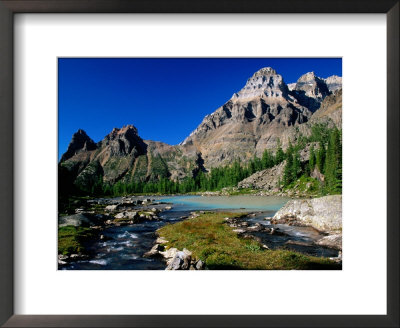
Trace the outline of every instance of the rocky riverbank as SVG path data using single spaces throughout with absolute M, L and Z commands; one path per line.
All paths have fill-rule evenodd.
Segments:
M 107 240 L 102 231 L 109 227 L 127 226 L 133 225 L 147 221 L 157 221 L 162 220 L 159 213 L 172 208 L 171 204 L 164 203 L 160 202 L 153 198 L 131 196 L 111 199 L 104 198 L 81 200 L 74 209 L 75 214 L 59 216 L 58 221 L 58 254 L 59 264 L 63 265 L 71 261 L 84 260 L 88 259 L 90 255 L 85 246 L 94 240 Z
M 342 195 L 333 195 L 323 197 L 311 199 L 297 199 L 291 200 L 275 214 L 271 221 L 272 224 L 283 224 L 303 226 L 310 226 L 319 231 L 323 232 L 327 235 L 317 242 L 319 245 L 342 250 Z
M 182 270 L 225 269 L 302 269 L 330 267 L 330 258 L 341 264 L 341 258 L 336 256 L 341 248 L 341 236 L 336 236 L 337 229 L 332 229 L 332 234 L 319 228 L 320 233 L 311 225 L 294 219 L 289 215 L 282 215 L 277 222 L 270 217 L 276 210 L 253 211 L 247 214 L 240 210 L 228 213 L 223 210 L 188 210 L 199 206 L 193 203 L 192 197 L 187 206 L 179 197 L 166 199 L 174 204 L 174 211 L 168 211 L 172 205 L 148 196 L 120 198 L 84 199 L 74 210 L 75 214 L 59 216 L 59 263 L 62 268 L 80 269 L 91 268 L 105 269 L 124 268 Z M 210 198 L 197 197 L 200 206 L 217 202 L 226 205 L 231 198 L 218 197 Z M 251 208 L 251 196 L 239 197 L 244 206 Z M 295 256 L 297 260 L 293 266 L 287 263 L 287 257 Z M 263 197 L 258 197 L 264 203 L 269 201 Z M 277 208 L 285 204 L 285 200 Z

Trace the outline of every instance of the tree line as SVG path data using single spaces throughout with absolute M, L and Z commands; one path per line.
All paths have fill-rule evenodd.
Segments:
M 279 140 L 275 151 L 265 150 L 260 158 L 255 156 L 245 164 L 239 159 L 235 160 L 232 164 L 213 168 L 208 172 L 199 171 L 195 176 L 187 177 L 180 181 L 173 181 L 165 177 L 158 180 L 145 182 L 139 181 L 126 182 L 120 181 L 113 184 L 104 183 L 101 176 L 91 186 L 87 186 L 80 192 L 96 196 L 117 196 L 129 194 L 150 193 L 173 194 L 203 191 L 215 191 L 227 187 L 237 186 L 238 183 L 256 172 L 267 169 L 286 161 L 283 178 L 280 184 L 282 188 L 292 188 L 299 178 L 312 179 L 317 174 L 324 175 L 324 181 L 319 182 L 321 194 L 340 193 L 342 186 L 342 138 L 341 131 L 336 128 L 329 128 L 324 124 L 312 125 L 310 137 L 300 136 L 293 145 L 290 141 L 288 148 L 284 151 Z M 300 152 L 308 143 L 312 143 L 310 150 L 309 161 L 301 163 Z

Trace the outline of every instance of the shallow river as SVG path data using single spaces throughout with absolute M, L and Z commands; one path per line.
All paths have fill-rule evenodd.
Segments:
M 156 239 L 155 231 L 166 224 L 180 221 L 182 216 L 189 216 L 191 211 L 202 210 L 225 210 L 254 213 L 253 215 L 244 219 L 250 223 L 258 222 L 268 227 L 271 223 L 263 218 L 272 216 L 290 199 L 282 197 L 250 196 L 212 196 L 208 197 L 196 196 L 157 197 L 156 200 L 173 204 L 173 209 L 159 213 L 162 220 L 158 221 L 148 221 L 132 225 L 107 228 L 101 233 L 106 237 L 106 241 L 98 240 L 87 246 L 93 255 L 89 260 L 72 262 L 59 268 L 80 270 L 85 269 L 97 270 L 165 270 L 165 264 L 162 260 L 142 258 L 143 254 L 151 249 Z M 272 226 L 288 234 L 283 236 L 271 235 L 261 232 L 255 232 L 251 234 L 261 238 L 262 242 L 272 249 L 283 246 L 293 250 L 312 255 L 330 257 L 337 256 L 337 251 L 330 249 L 312 245 L 312 242 L 320 238 L 320 234 L 312 228 L 281 225 Z M 289 240 L 303 245 L 287 244 Z

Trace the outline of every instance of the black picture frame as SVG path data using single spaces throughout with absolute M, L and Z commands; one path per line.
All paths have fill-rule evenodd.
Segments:
M 274 0 L 270 1 L 252 0 L 205 0 L 199 1 L 177 0 L 40 0 L 0 0 L 0 203 L 0 323 L 5 327 L 198 327 L 202 326 L 211 327 L 399 327 L 399 181 L 399 151 L 400 145 L 399 106 L 399 0 L 306 0 Z M 135 315 L 102 316 L 96 315 L 14 315 L 13 244 L 13 215 L 14 199 L 13 176 L 14 133 L 19 133 L 14 128 L 13 103 L 13 18 L 15 13 L 384 13 L 387 17 L 387 248 L 387 315 L 293 315 L 289 316 L 275 315 L 262 316 L 198 315 L 193 316 L 183 315 L 155 315 L 151 316 Z

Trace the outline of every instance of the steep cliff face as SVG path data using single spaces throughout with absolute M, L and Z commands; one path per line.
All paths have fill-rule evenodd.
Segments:
M 293 95 L 297 98 L 300 104 L 306 107 L 310 110 L 313 111 L 317 110 L 320 106 L 321 102 L 330 94 L 328 87 L 324 80 L 316 76 L 314 72 L 310 72 L 303 75 L 299 78 L 293 91 Z
M 340 130 L 342 127 L 342 89 L 339 89 L 327 97 L 321 104 L 320 108 L 315 112 L 311 119 L 310 123 L 314 123 L 323 122 L 321 123 L 332 121 Z
M 285 148 L 289 139 L 284 135 L 290 127 L 299 126 L 309 121 L 315 111 L 319 109 L 324 99 L 331 94 L 324 80 L 316 76 L 313 72 L 305 74 L 299 78 L 295 86 L 291 86 L 291 92 L 281 76 L 273 68 L 267 67 L 261 69 L 248 79 L 246 84 L 239 92 L 235 93 L 229 101 L 211 114 L 205 117 L 201 123 L 182 144 L 185 149 L 194 149 L 201 153 L 204 159 L 206 168 L 228 163 L 236 158 L 247 160 L 255 154 L 259 155 L 266 149 L 274 149 L 279 138 Z

